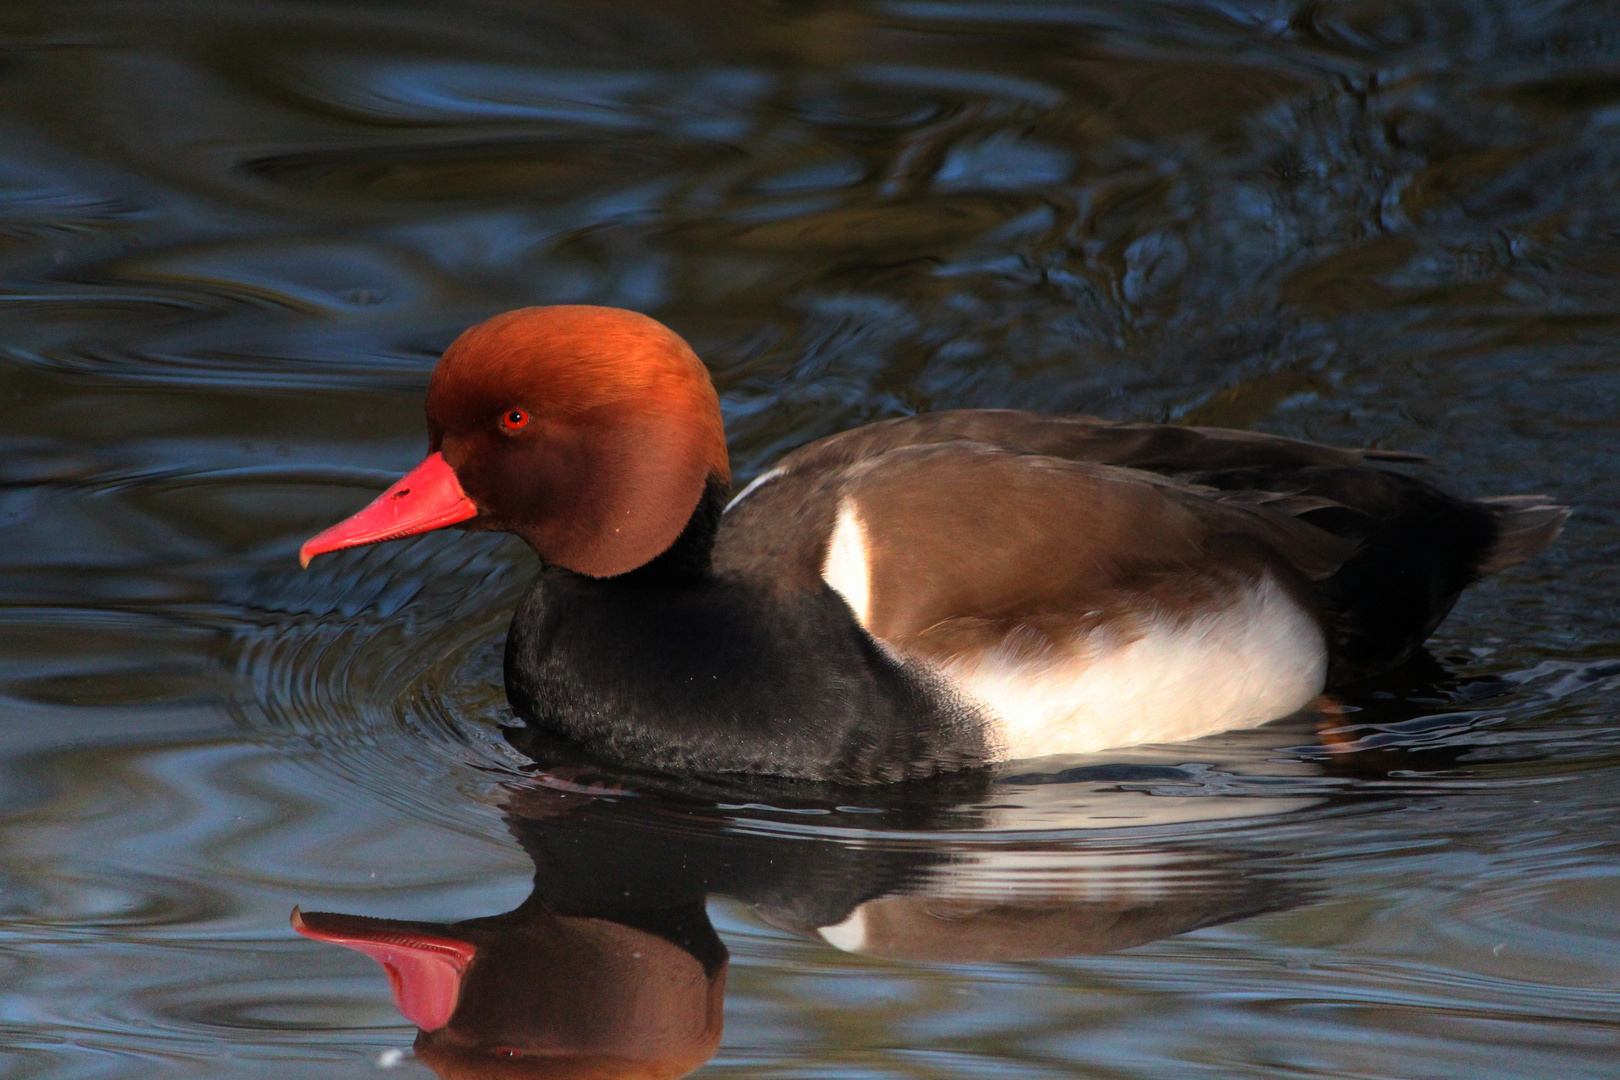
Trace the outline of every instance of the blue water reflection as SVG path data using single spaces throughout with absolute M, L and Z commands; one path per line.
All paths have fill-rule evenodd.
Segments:
M 749 889 L 705 882 L 701 909 L 729 953 L 724 1035 L 705 1070 L 734 1076 L 1612 1076 L 1620 957 L 1615 866 L 1617 441 L 1620 338 L 1620 14 L 1611 3 L 1362 0 L 1219 2 L 311 5 L 16 3 L 0 19 L 0 1027 L 4 1076 L 326 1076 L 387 1066 L 429 1075 L 372 961 L 291 934 L 292 907 L 443 925 L 518 908 L 536 869 L 509 829 L 514 791 L 542 784 L 500 738 L 499 637 L 532 568 L 523 549 L 495 537 L 435 537 L 296 569 L 297 542 L 367 499 L 421 454 L 421 394 L 436 354 L 469 323 L 519 304 L 577 301 L 641 307 L 687 335 L 717 377 L 740 480 L 788 448 L 859 422 L 939 407 L 1009 406 L 1237 427 L 1430 453 L 1435 477 L 1464 492 L 1547 491 L 1578 510 L 1554 551 L 1474 590 L 1433 641 L 1435 669 L 1350 700 L 1337 729 L 1297 724 L 1008 775 L 928 822 L 845 801 L 791 804 L 770 793 L 651 790 L 583 812 L 647 843 L 642 824 L 691 814 L 745 862 L 808 849 L 922 867 L 817 920 L 788 918 Z M 1053 927 L 1125 884 L 1161 906 L 1249 898 L 1102 949 L 970 955 L 910 946 L 852 951 L 855 911 L 899 942 L 919 910 Z M 832 888 L 806 859 L 800 898 Z

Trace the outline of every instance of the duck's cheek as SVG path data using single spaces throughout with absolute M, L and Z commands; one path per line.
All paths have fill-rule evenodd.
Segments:
M 517 439 L 495 435 L 487 438 L 452 436 L 445 439 L 442 453 L 465 493 L 478 507 L 480 518 L 473 528 L 503 528 L 536 506 L 534 486 L 544 471 L 544 462 L 535 460 L 535 447 L 517 445 Z

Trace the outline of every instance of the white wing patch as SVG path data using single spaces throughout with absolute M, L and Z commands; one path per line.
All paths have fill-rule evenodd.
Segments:
M 857 513 L 853 501 L 846 499 L 841 502 L 823 566 L 822 576 L 829 586 L 842 595 L 863 627 L 867 625 L 870 594 L 870 568 L 866 530 Z
M 992 716 L 991 735 L 1003 760 L 1094 752 L 1149 743 L 1179 741 L 1263 723 L 1300 710 L 1324 689 L 1327 650 L 1317 623 L 1268 576 L 1228 607 L 1179 624 L 1162 617 L 1150 617 L 1141 636 L 1124 641 L 1104 629 L 1077 640 L 1072 648 L 1036 657 L 1006 647 L 944 663 L 941 670 L 954 685 L 981 703 Z

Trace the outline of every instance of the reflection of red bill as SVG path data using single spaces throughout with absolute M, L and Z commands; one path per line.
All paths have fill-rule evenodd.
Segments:
M 303 913 L 295 906 L 291 918 L 293 930 L 306 937 L 351 948 L 380 963 L 389 979 L 396 1007 L 405 1018 L 425 1032 L 446 1026 L 455 1010 L 464 973 L 478 952 L 476 945 L 440 934 L 405 927 L 396 921 L 320 912 Z
M 477 515 L 478 509 L 463 490 L 452 469 L 440 453 L 434 452 L 358 513 L 310 538 L 300 549 L 300 562 L 306 568 L 314 555 L 413 535 L 465 521 Z

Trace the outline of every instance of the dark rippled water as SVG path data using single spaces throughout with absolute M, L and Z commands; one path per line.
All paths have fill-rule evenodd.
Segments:
M 612 928 L 622 894 L 669 892 L 729 948 L 722 1040 L 682 1051 L 708 1075 L 746 1077 L 1594 1078 L 1620 1076 L 1620 632 L 1615 629 L 1620 367 L 1620 6 L 1600 0 L 1435 2 L 317 4 L 11 2 L 0 13 L 0 1073 L 18 1077 L 317 1077 L 428 1069 L 375 964 L 288 930 L 292 907 L 442 924 L 510 911 L 530 896 Z M 1324 738 L 1304 721 L 1178 746 L 1046 764 L 895 807 L 663 789 L 640 778 L 526 772 L 500 739 L 499 641 L 532 559 L 509 540 L 439 535 L 296 566 L 299 540 L 362 503 L 421 454 L 420 396 L 436 354 L 464 326 L 513 305 L 566 301 L 624 305 L 658 315 L 688 337 L 715 372 L 743 480 L 788 447 L 856 423 L 931 408 L 1002 405 L 1231 426 L 1430 453 L 1442 481 L 1467 493 L 1547 492 L 1578 510 L 1555 550 L 1473 590 L 1433 641 L 1433 671 L 1350 699 L 1345 728 Z M 685 982 L 646 984 L 530 941 L 507 966 L 555 998 L 542 1008 L 514 990 L 479 1020 L 514 1046 L 591 1001 L 603 1017 Z

